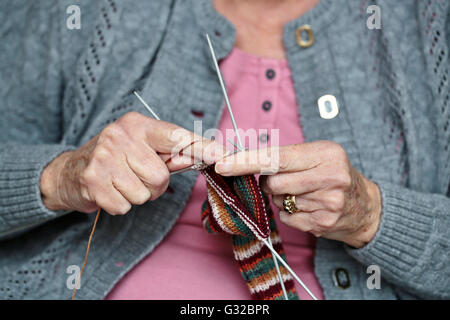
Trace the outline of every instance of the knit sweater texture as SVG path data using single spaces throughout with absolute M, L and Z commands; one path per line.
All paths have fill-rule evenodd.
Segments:
M 68 30 L 66 8 L 74 3 L 70 0 L 15 0 L 0 2 L 0 34 L 2 46 L 0 60 L 0 299 L 70 299 L 72 290 L 67 286 L 69 266 L 82 264 L 89 231 L 95 216 L 74 212 L 52 212 L 43 205 L 39 189 L 40 176 L 44 167 L 62 152 L 79 147 L 125 113 L 132 111 L 147 113 L 131 93 L 137 88 L 162 119 L 192 130 L 200 114 L 204 130 L 217 127 L 223 108 L 223 99 L 204 35 L 210 33 L 219 60 L 226 57 L 235 44 L 235 27 L 215 11 L 210 0 L 78 0 L 81 11 L 81 29 Z M 380 186 L 382 198 L 382 223 L 374 239 L 362 249 L 354 249 L 336 241 L 318 239 L 315 260 L 315 271 L 326 299 L 387 299 L 450 298 L 450 121 L 448 44 L 450 40 L 449 2 L 444 0 L 401 1 L 321 0 L 315 8 L 284 26 L 283 39 L 301 114 L 301 123 L 306 141 L 331 140 L 341 144 L 355 167 Z M 190 172 L 171 177 L 171 191 L 154 201 L 135 207 L 125 216 L 101 215 L 77 299 L 103 299 L 121 277 L 157 246 L 174 224 L 187 201 L 197 173 Z M 316 100 L 326 94 L 334 95 L 339 103 L 339 116 L 330 120 L 321 119 Z M 296 42 L 296 29 L 308 23 L 314 32 L 315 42 L 310 48 L 301 48 Z M 368 29 L 366 7 L 378 4 L 381 14 L 381 29 Z M 381 289 L 369 289 L 367 265 L 377 265 L 382 273 Z M 350 286 L 342 289 L 342 280 Z M 149 286 L 153 275 L 148 274 Z

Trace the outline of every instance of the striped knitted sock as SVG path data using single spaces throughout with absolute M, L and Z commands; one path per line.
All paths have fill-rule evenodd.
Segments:
M 211 233 L 226 233 L 232 235 L 232 244 L 235 257 L 242 275 L 254 299 L 265 300 L 284 299 L 282 289 L 270 250 L 259 240 L 267 239 L 270 234 L 273 246 L 283 259 L 286 259 L 273 215 L 267 200 L 262 194 L 254 176 L 223 177 L 215 173 L 213 165 L 202 171 L 207 181 L 208 199 L 204 202 L 201 219 L 205 229 Z M 280 270 L 288 296 L 290 300 L 298 299 L 292 277 L 286 269 L 280 265 Z

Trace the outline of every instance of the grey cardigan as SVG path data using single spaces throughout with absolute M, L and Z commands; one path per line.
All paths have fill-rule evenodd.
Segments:
M 74 212 L 51 212 L 43 206 L 39 190 L 40 175 L 45 165 L 62 152 L 78 147 L 120 116 L 132 110 L 146 113 L 130 92 L 138 88 L 163 119 L 193 130 L 193 123 L 201 112 L 204 130 L 217 126 L 223 107 L 223 99 L 209 55 L 203 33 L 210 32 L 219 58 L 226 57 L 234 45 L 235 29 L 227 20 L 216 12 L 209 0 L 80 0 L 82 30 L 69 30 L 66 26 L 66 9 L 74 1 L 66 0 L 29 1 L 16 0 L 0 2 L 0 33 L 2 46 L 0 56 L 0 299 L 69 299 L 72 291 L 66 287 L 68 266 L 82 263 L 93 216 Z M 381 225 L 374 239 L 362 249 L 353 249 L 335 241 L 318 239 L 315 258 L 315 272 L 327 299 L 371 299 L 450 298 L 450 204 L 449 193 L 450 171 L 450 121 L 448 44 L 450 35 L 449 1 L 376 1 L 381 9 L 382 29 L 369 30 L 366 26 L 366 1 L 348 0 L 322 0 L 314 9 L 284 27 L 284 42 L 297 96 L 302 127 L 307 141 L 322 139 L 337 141 L 345 148 L 354 166 L 381 187 L 383 208 Z M 102 215 L 95 235 L 88 265 L 77 298 L 101 300 L 126 273 L 157 246 L 171 228 L 188 200 L 196 175 L 192 172 L 171 177 L 172 194 L 168 192 L 156 201 L 135 207 L 125 216 Z M 316 99 L 325 94 L 333 94 L 341 106 L 338 117 L 326 121 L 319 116 Z M 296 41 L 296 29 L 305 23 L 312 26 L 316 41 L 312 47 L 300 48 Z M 382 281 L 380 290 L 367 288 L 367 265 L 379 265 Z M 343 280 L 351 285 L 340 289 Z M 148 274 L 149 284 L 156 275 Z

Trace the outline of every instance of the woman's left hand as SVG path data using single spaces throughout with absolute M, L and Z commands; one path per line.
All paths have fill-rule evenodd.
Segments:
M 328 141 L 317 142 L 286 146 L 278 148 L 263 149 L 240 152 L 225 158 L 216 164 L 216 171 L 220 174 L 226 176 L 233 176 L 262 173 L 268 169 L 268 155 L 271 155 L 271 170 L 276 169 L 276 174 L 260 176 L 260 184 L 264 193 L 272 195 L 273 202 L 281 209 L 280 214 L 281 221 L 287 225 L 305 232 L 310 232 L 316 236 L 341 241 L 353 247 L 360 248 L 372 240 L 378 229 L 381 216 L 381 198 L 378 186 L 366 178 L 351 165 L 345 151 L 339 144 Z M 296 205 L 299 212 L 291 214 L 284 211 L 283 202 L 286 195 L 295 195 Z

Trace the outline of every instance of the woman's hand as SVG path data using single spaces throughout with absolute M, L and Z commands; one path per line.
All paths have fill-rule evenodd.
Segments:
M 165 192 L 169 183 L 169 171 L 186 167 L 195 162 L 202 161 L 211 164 L 222 157 L 223 148 L 215 143 L 203 139 L 184 129 L 172 124 L 147 117 L 135 112 L 131 112 L 109 125 L 99 134 L 77 150 L 64 153 L 52 161 L 43 171 L 40 186 L 44 205 L 51 210 L 71 210 L 89 213 L 101 208 L 113 215 L 127 213 L 133 204 L 138 205 L 142 204 L 149 200 L 155 200 Z M 166 161 L 175 153 L 177 161 Z M 179 151 L 184 151 L 180 158 Z
M 366 178 L 352 166 L 347 157 L 345 150 L 337 143 L 326 141 L 314 142 L 271 149 L 272 158 L 276 150 L 278 159 L 277 174 L 260 177 L 260 184 L 263 192 L 272 195 L 273 202 L 282 210 L 285 195 L 296 195 L 296 206 L 301 213 L 290 214 L 284 211 L 280 211 L 280 218 L 282 222 L 290 226 L 315 235 L 344 242 L 351 246 L 359 248 L 370 242 L 375 235 L 380 222 L 381 212 L 381 198 L 378 186 Z M 238 153 L 224 159 L 216 164 L 216 171 L 220 174 L 228 176 L 260 173 L 267 169 L 267 150 L 262 149 Z M 259 159 L 266 159 L 263 165 Z

